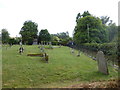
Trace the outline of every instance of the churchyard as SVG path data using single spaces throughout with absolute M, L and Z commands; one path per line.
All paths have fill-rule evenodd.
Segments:
M 109 74 L 107 75 L 100 72 L 99 72 L 98 68 L 98 64 L 97 61 L 94 60 L 86 55 L 82 52 L 79 51 L 80 55 L 79 57 L 78 52 L 77 50 L 71 51 L 72 50 L 68 47 L 64 46 L 58 47 L 60 46 L 56 46 L 52 49 L 48 49 L 48 47 L 49 46 L 45 46 L 47 49 L 45 49 L 45 51 L 48 55 L 49 56 L 49 60 L 47 64 L 43 59 L 43 57 L 35 56 L 26 56 L 29 54 L 38 54 L 41 52 L 39 46 L 40 45 L 23 45 L 24 51 L 21 55 L 19 52 L 19 49 L 20 45 L 13 45 L 12 47 L 8 47 L 4 46 L 2 48 L 2 87 L 5 88 L 53 88 L 66 87 L 75 84 L 82 83 L 86 83 L 96 81 L 96 82 L 101 81 L 106 81 L 110 79 L 116 79 L 118 76 L 117 71 L 112 67 L 108 64 L 108 68 Z

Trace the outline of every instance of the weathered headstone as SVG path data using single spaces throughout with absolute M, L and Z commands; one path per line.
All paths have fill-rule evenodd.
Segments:
M 33 45 L 37 45 L 37 39 L 34 39 L 33 41 Z
M 98 65 L 98 69 L 100 72 L 108 75 L 109 73 L 108 72 L 107 61 L 104 56 L 104 53 L 102 51 L 98 51 L 96 59 L 97 59 Z

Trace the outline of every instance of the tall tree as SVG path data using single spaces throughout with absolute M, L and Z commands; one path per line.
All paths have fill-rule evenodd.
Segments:
M 9 42 L 9 39 L 10 37 L 8 32 L 7 29 L 2 29 L 2 43 L 5 44 Z
M 39 33 L 38 39 L 39 43 L 42 41 L 50 41 L 51 40 L 51 36 L 47 29 L 42 29 Z
M 25 43 L 30 45 L 34 42 L 32 41 L 37 38 L 38 29 L 36 28 L 38 27 L 37 23 L 30 21 L 25 21 L 22 28 L 21 27 L 20 34 L 21 34 L 23 43 Z
M 78 24 L 76 26 L 74 30 L 75 30 L 74 33 L 74 39 L 76 42 L 77 43 L 85 43 L 90 42 L 88 43 L 92 42 L 95 42 L 100 43 L 108 41 L 107 40 L 107 33 L 105 29 L 102 24 L 101 20 L 97 17 L 91 16 L 88 15 L 88 16 L 83 17 L 78 20 Z

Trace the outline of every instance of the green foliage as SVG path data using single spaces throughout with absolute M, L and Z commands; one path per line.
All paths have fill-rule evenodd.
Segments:
M 15 39 L 16 38 L 10 38 L 9 40 L 9 44 L 12 45 L 17 43 Z
M 84 11 L 84 13 L 82 15 L 83 17 L 90 16 L 92 15 L 88 12 L 90 11 Z
M 57 42 L 59 42 L 55 44 L 59 45 L 57 44 L 67 45 L 67 43 L 72 39 L 69 37 L 69 33 L 67 32 L 60 32 L 62 33 L 52 34 L 52 39 L 53 43 Z
M 21 33 L 23 43 L 25 43 L 30 45 L 34 42 L 32 41 L 37 38 L 38 28 L 37 30 L 38 25 L 34 22 L 30 21 L 25 21 L 22 28 L 21 27 L 20 35 Z
M 107 40 L 107 34 L 106 30 L 103 26 L 101 21 L 98 17 L 90 16 L 86 16 L 84 17 L 79 19 L 74 31 L 74 39 L 76 43 L 85 43 L 90 42 L 88 43 L 93 42 L 95 42 L 100 43 L 108 41 Z
M 118 54 L 117 48 L 117 44 L 115 43 L 101 43 L 103 44 L 97 43 L 83 43 L 85 44 L 81 44 L 80 47 L 81 49 L 85 49 L 92 52 L 96 52 L 100 50 L 103 51 L 105 55 L 106 55 L 109 60 L 113 61 L 113 60 L 117 62 L 117 52 Z
M 67 32 L 63 32 L 59 33 L 53 35 L 56 36 L 60 38 L 61 39 L 65 39 L 69 38 L 69 33 Z
M 7 29 L 2 29 L 2 42 L 3 44 L 7 44 L 9 41 L 9 39 L 10 37 L 8 32 Z
M 38 40 L 39 42 L 44 41 L 50 41 L 51 40 L 51 36 L 48 31 L 47 29 L 42 29 L 39 33 Z
M 107 27 L 109 38 L 109 42 L 113 41 L 117 42 L 117 37 L 118 33 L 117 35 L 118 28 L 115 23 L 112 23 L 107 26 Z M 115 41 L 115 39 L 116 39 L 116 40 Z
M 61 44 L 57 41 L 52 41 L 52 45 L 58 45 Z
M 117 45 L 118 45 L 117 48 L 118 54 L 117 52 L 118 58 L 119 68 L 120 66 L 120 26 L 118 26 L 118 38 L 117 42 L 118 40 Z

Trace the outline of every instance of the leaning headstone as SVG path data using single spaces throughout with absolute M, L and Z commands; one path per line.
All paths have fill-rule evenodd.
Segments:
M 108 72 L 107 61 L 104 56 L 104 53 L 102 51 L 98 51 L 96 59 L 97 59 L 98 65 L 98 69 L 100 72 L 108 75 L 109 73 Z

